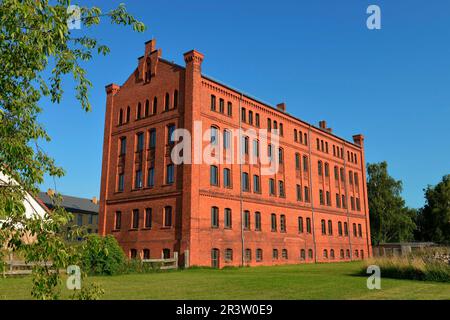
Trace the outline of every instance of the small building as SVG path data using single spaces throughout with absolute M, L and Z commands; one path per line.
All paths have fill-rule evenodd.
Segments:
M 67 211 L 74 215 L 72 222 L 67 226 L 69 231 L 72 226 L 78 226 L 86 228 L 87 233 L 98 233 L 98 217 L 99 207 L 97 198 L 93 197 L 92 199 L 82 198 L 65 195 L 61 195 L 62 199 L 61 206 Z M 51 197 L 55 192 L 51 189 L 46 192 L 40 192 L 39 197 L 42 202 L 50 209 L 53 209 L 54 205 L 52 202 Z

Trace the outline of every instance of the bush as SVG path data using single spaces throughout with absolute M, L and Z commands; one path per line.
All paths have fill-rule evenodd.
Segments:
M 81 252 L 81 261 L 82 267 L 88 274 L 103 275 L 115 275 L 121 273 L 126 263 L 126 258 L 116 239 L 111 234 L 104 237 L 94 234 L 92 234 L 87 236 L 80 248 Z

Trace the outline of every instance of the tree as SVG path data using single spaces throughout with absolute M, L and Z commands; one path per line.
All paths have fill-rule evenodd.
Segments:
M 434 186 L 428 186 L 425 190 L 424 188 L 426 202 L 424 207 L 420 209 L 417 221 L 418 221 L 418 234 L 421 240 L 430 241 L 441 243 L 450 243 L 450 175 L 444 175 L 441 182 Z
M 405 207 L 405 202 L 401 196 L 402 188 L 402 181 L 397 181 L 388 174 L 386 162 L 367 164 L 368 181 L 367 179 L 368 197 L 370 218 L 372 241 L 375 244 L 390 242 L 408 241 L 413 239 L 413 233 L 416 227 L 415 220 L 416 210 Z
M 0 191 L 0 216 L 3 220 L 0 229 L 0 248 L 8 247 L 11 251 L 22 251 L 27 262 L 39 262 L 52 261 L 53 267 L 44 266 L 33 269 L 33 296 L 42 299 L 53 299 L 59 297 L 55 289 L 60 281 L 57 270 L 64 268 L 76 258 L 76 254 L 60 237 L 58 232 L 71 216 L 59 207 L 43 218 L 35 217 L 26 217 L 23 203 L 25 191 L 36 195 L 46 173 L 52 177 L 60 177 L 65 173 L 46 152 L 39 146 L 41 140 L 51 141 L 49 136 L 42 125 L 37 122 L 37 117 L 42 111 L 39 102 L 43 96 L 49 97 L 52 103 L 60 103 L 63 92 L 62 83 L 67 75 L 72 75 L 75 83 L 76 97 L 84 111 L 90 111 L 88 92 L 92 85 L 86 76 L 86 71 L 82 66 L 82 62 L 91 60 L 94 53 L 105 55 L 110 49 L 89 36 L 79 36 L 69 28 L 67 21 L 72 17 L 68 10 L 70 0 L 14 0 L 1 0 L 0 8 L 0 170 L 18 183 L 1 186 Z M 114 24 L 132 26 L 133 31 L 143 32 L 146 27 L 127 12 L 125 7 L 122 3 L 115 9 L 104 13 L 97 7 L 79 7 L 79 19 L 84 30 L 99 25 L 101 18 L 107 18 Z M 22 240 L 25 233 L 37 239 L 31 245 Z M 49 79 L 44 78 L 44 74 L 50 74 Z M 89 297 L 89 293 L 82 296 Z

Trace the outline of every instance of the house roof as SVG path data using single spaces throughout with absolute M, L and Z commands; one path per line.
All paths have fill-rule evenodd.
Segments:
M 62 199 L 62 203 L 61 204 L 66 210 L 71 212 L 88 213 L 98 214 L 99 210 L 99 205 L 94 203 L 91 199 L 82 198 L 64 195 L 61 195 Z M 39 192 L 39 198 L 44 202 L 47 207 L 52 208 L 53 204 L 48 194 L 44 192 Z

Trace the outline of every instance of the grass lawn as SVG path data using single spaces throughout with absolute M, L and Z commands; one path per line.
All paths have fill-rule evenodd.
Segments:
M 381 290 L 367 290 L 365 277 L 355 275 L 362 265 L 359 261 L 350 263 L 316 264 L 227 269 L 223 270 L 203 269 L 192 269 L 175 271 L 115 276 L 90 277 L 88 281 L 93 281 L 101 285 L 105 290 L 104 299 L 450 299 L 450 284 L 381 278 Z M 31 277 L 26 277 L 0 279 L 0 299 L 30 299 Z M 62 290 L 63 297 L 68 297 L 69 293 L 65 286 Z

